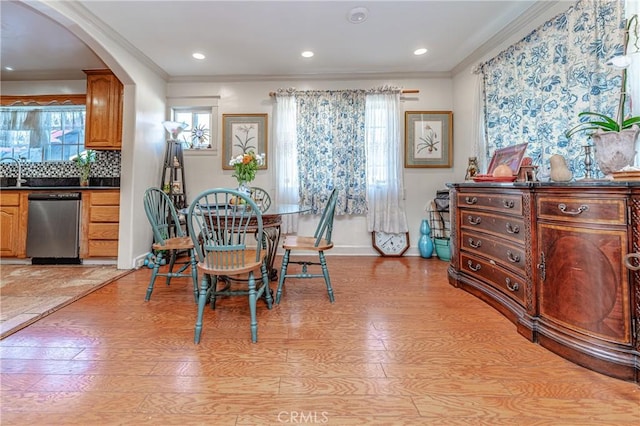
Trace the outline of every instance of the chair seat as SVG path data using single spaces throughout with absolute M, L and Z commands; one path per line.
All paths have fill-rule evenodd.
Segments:
M 207 253 L 207 262 L 198 262 L 198 269 L 204 273 L 212 275 L 237 275 L 260 269 L 267 252 L 261 250 L 259 260 L 255 262 L 256 254 L 256 249 L 247 249 L 242 251 L 242 254 L 237 258 L 240 259 L 244 256 L 245 262 L 241 264 L 228 263 L 237 257 L 231 252 L 224 252 L 224 255 L 216 252 L 211 252 Z
M 155 250 L 176 250 L 193 249 L 194 245 L 192 240 L 188 235 L 183 237 L 177 237 L 166 239 L 164 240 L 164 244 L 155 243 L 151 246 Z
M 323 251 L 331 249 L 333 246 L 333 242 L 329 242 L 325 239 L 321 239 L 319 243 L 316 246 L 316 238 L 308 236 L 301 236 L 289 235 L 284 238 L 283 244 L 283 248 L 286 250 L 302 250 Z

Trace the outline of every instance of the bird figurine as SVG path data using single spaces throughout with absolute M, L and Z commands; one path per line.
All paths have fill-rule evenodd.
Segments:
M 551 167 L 550 174 L 550 179 L 555 182 L 566 182 L 570 181 L 573 177 L 571 170 L 567 166 L 565 159 L 561 155 L 555 154 L 550 157 L 550 163 Z

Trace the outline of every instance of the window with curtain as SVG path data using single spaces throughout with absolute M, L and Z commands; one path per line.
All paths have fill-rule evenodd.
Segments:
M 5 157 L 23 158 L 30 162 L 57 161 L 66 161 L 84 150 L 84 136 L 86 109 L 85 105 L 21 105 L 17 106 L 0 106 L 0 156 Z
M 525 142 L 529 143 L 526 155 L 532 157 L 534 165 L 542 166 L 539 172 L 544 178 L 550 155 L 561 154 L 576 178 L 584 176 L 584 145 L 589 143 L 586 135 L 575 135 L 570 140 L 565 137 L 565 131 L 577 124 L 579 112 L 595 111 L 615 117 L 621 82 L 621 72 L 604 64 L 609 58 L 622 52 L 623 46 L 624 10 L 620 1 L 591 0 L 577 2 L 564 13 L 547 22 L 520 41 L 482 65 L 484 101 L 484 123 L 487 159 L 497 149 Z
M 382 230 L 388 232 L 405 232 L 407 228 L 402 197 L 402 183 L 399 90 L 391 87 L 371 90 L 306 91 L 298 92 L 292 89 L 279 89 L 276 95 L 275 132 L 277 148 L 278 202 L 296 202 L 311 206 L 314 213 L 320 213 L 328 196 L 333 188 L 337 188 L 339 193 L 336 214 L 367 215 L 370 230 Z M 295 232 L 295 224 L 283 224 L 283 232 Z

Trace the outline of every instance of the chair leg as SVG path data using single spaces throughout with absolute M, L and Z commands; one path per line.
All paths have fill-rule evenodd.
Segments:
M 290 250 L 285 250 L 283 257 L 282 265 L 281 267 L 279 280 L 276 295 L 276 299 L 275 304 L 279 304 L 281 299 L 282 293 L 283 288 L 286 276 L 288 264 L 289 262 Z
M 153 271 L 151 277 L 150 282 L 148 286 L 145 298 L 145 301 L 149 301 L 154 288 L 155 281 L 158 275 L 159 270 L 161 261 L 162 260 L 162 256 L 160 253 L 156 253 L 156 258 L 154 264 Z
M 195 251 L 196 250 L 192 249 L 188 251 L 190 255 L 191 273 L 193 284 L 193 288 L 195 303 L 198 303 L 198 285 L 197 260 L 195 255 Z
M 265 262 L 261 265 L 262 285 L 264 288 L 265 301 L 266 301 L 268 309 L 272 309 L 273 300 L 270 286 L 270 282 Z
M 324 278 L 328 293 L 329 299 L 331 303 L 334 303 L 334 297 L 333 290 L 331 285 L 329 273 L 328 268 L 326 262 L 325 256 L 323 251 L 320 251 L 319 254 L 320 262 Z
M 176 261 L 177 255 L 177 250 L 171 250 L 169 256 L 169 262 L 168 273 L 166 277 L 166 285 L 169 287 L 172 276 L 174 266 Z
M 209 278 L 207 274 L 203 274 L 202 281 L 200 288 L 198 304 L 197 320 L 196 320 L 194 341 L 197 345 L 200 341 L 200 338 L 202 329 L 204 309 L 207 303 L 208 295 L 209 291 L 208 287 Z
M 248 284 L 249 305 L 250 311 L 251 323 L 250 321 L 251 336 L 252 342 L 255 343 L 257 342 L 257 323 L 256 310 L 257 312 L 256 303 L 257 299 L 256 292 L 256 286 L 255 279 L 253 271 L 249 273 Z

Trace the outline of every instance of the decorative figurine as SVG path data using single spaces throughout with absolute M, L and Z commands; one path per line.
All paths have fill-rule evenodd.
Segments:
M 551 166 L 550 177 L 551 180 L 557 182 L 567 182 L 571 180 L 573 176 L 572 173 L 567 166 L 565 159 L 561 155 L 555 154 L 550 157 L 550 162 Z

